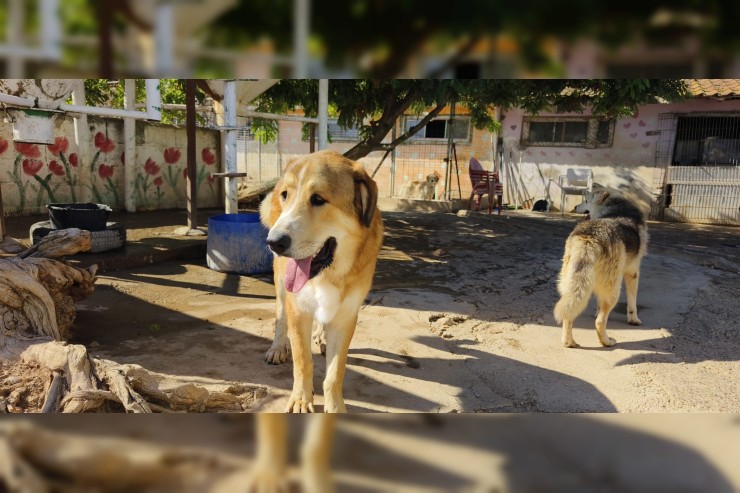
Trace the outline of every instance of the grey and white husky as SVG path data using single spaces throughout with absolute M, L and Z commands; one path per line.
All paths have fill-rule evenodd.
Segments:
M 587 220 L 578 223 L 567 240 L 557 289 L 561 296 L 554 309 L 554 315 L 557 321 L 562 323 L 562 344 L 567 347 L 579 347 L 572 335 L 573 320 L 585 309 L 592 294 L 597 297 L 597 314 L 595 325 L 600 343 L 604 346 L 612 346 L 617 341 L 607 336 L 606 323 L 609 314 L 618 301 L 623 277 L 625 282 L 627 297 L 627 322 L 632 325 L 640 325 L 636 303 L 641 259 L 646 254 L 648 238 L 646 222 L 643 214 L 635 204 L 616 191 L 605 188 L 589 193 L 583 202 L 576 207 L 576 211 L 587 214 Z

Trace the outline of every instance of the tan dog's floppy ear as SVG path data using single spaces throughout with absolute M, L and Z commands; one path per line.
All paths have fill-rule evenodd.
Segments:
M 277 195 L 271 190 L 262 201 L 259 206 L 260 218 L 261 223 L 267 228 L 271 228 L 277 221 L 282 211 L 281 205 Z
M 356 164 L 354 170 L 353 177 L 355 184 L 355 191 L 354 204 L 360 220 L 364 226 L 369 228 L 371 226 L 377 205 L 377 199 L 378 191 L 376 183 L 370 177 L 365 170 L 360 164 Z

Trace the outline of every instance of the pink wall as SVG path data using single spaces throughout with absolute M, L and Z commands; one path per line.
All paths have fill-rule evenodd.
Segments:
M 740 112 L 740 101 L 691 100 L 683 103 L 644 105 L 633 117 L 621 118 L 616 121 L 612 146 L 607 148 L 558 147 L 522 146 L 520 142 L 524 112 L 518 109 L 506 111 L 503 126 L 505 166 L 504 172 L 505 202 L 519 202 L 549 197 L 555 207 L 559 206 L 561 197 L 557 178 L 570 167 L 581 167 L 593 169 L 595 184 L 617 188 L 630 193 L 641 202 L 646 211 L 656 197 L 662 183 L 662 174 L 656 166 L 656 144 L 659 138 L 658 125 L 659 114 L 666 113 L 712 112 Z M 577 196 L 568 196 L 566 211 L 575 206 L 579 200 Z M 537 116 L 551 116 L 553 113 L 541 113 Z M 581 115 L 570 113 L 569 116 L 586 116 L 588 112 Z

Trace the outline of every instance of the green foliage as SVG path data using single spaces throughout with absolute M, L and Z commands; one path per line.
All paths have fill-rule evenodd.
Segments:
M 533 115 L 541 111 L 582 112 L 589 108 L 594 114 L 613 117 L 633 114 L 639 105 L 660 101 L 676 101 L 687 96 L 686 84 L 680 80 L 655 80 L 641 79 L 619 80 L 519 80 L 504 79 L 484 80 L 418 80 L 410 79 L 392 80 L 357 79 L 353 80 L 331 80 L 329 86 L 330 112 L 338 118 L 338 124 L 345 128 L 357 127 L 368 152 L 384 148 L 380 143 L 398 117 L 408 113 L 420 115 L 436 107 L 448 105 L 454 101 L 470 110 L 471 122 L 479 129 L 498 130 L 501 124 L 494 117 L 494 106 L 505 110 L 518 107 Z M 317 116 L 318 80 L 287 80 L 282 80 L 257 99 L 257 111 L 285 114 L 302 106 L 307 117 Z M 277 137 L 277 125 L 275 121 L 255 120 L 254 127 L 262 139 L 273 140 Z
M 85 79 L 86 105 L 123 109 L 124 105 L 125 80 Z M 162 103 L 185 104 L 186 99 L 185 88 L 185 81 L 180 79 L 160 79 L 160 91 Z M 167 124 L 184 125 L 186 118 L 185 111 L 162 110 L 162 122 Z M 135 99 L 137 103 L 145 103 L 145 81 L 141 79 L 135 79 Z M 202 102 L 205 98 L 205 93 L 196 87 L 196 102 Z M 205 120 L 198 114 L 197 117 L 200 124 Z

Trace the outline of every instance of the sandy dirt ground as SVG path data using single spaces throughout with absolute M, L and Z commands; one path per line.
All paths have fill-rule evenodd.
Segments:
M 738 229 L 650 223 L 652 247 L 643 264 L 638 306 L 642 327 L 627 326 L 623 297 L 610 318 L 607 328 L 618 344 L 611 348 L 600 348 L 593 326 L 593 302 L 576 322 L 575 337 L 582 349 L 565 349 L 560 344 L 560 329 L 551 316 L 564 241 L 577 218 L 514 211 L 501 216 L 385 212 L 386 236 L 373 289 L 366 300 L 350 350 L 344 393 L 350 412 L 374 411 L 385 412 L 739 412 L 738 361 L 740 354 L 740 285 L 738 281 L 740 233 Z M 218 383 L 231 380 L 265 387 L 253 410 L 283 410 L 292 382 L 291 364 L 269 366 L 262 360 L 273 335 L 275 301 L 271 275 L 250 277 L 219 273 L 207 268 L 204 261 L 170 262 L 100 275 L 94 295 L 80 305 L 72 342 L 85 344 L 93 355 L 141 366 L 187 380 Z M 319 406 L 325 359 L 315 354 L 315 387 Z M 25 383 L 9 379 L 8 369 L 0 371 L 5 395 Z M 34 397 L 15 396 L 17 403 L 34 402 Z

